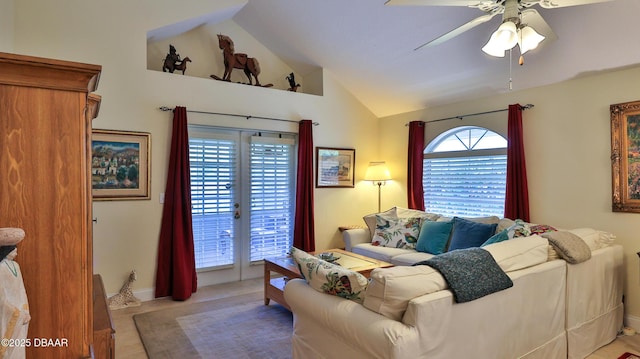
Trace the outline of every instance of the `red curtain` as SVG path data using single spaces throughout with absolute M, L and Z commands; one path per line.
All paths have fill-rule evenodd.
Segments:
M 514 219 L 521 219 L 527 222 L 530 220 L 529 215 L 529 208 L 528 189 L 525 156 L 523 139 L 522 116 L 522 107 L 518 104 L 513 105 L 509 105 L 508 114 L 508 134 L 507 157 L 506 192 L 504 217 Z
M 313 135 L 312 131 L 313 123 L 309 120 L 302 120 L 299 124 L 299 137 L 298 156 L 295 217 L 293 246 L 304 251 L 315 251 L 314 218 L 314 203 L 313 162 Z
M 409 125 L 408 158 L 407 190 L 408 196 L 408 208 L 420 210 L 424 210 L 424 195 L 422 179 L 423 175 L 423 161 L 424 141 L 425 129 L 424 122 L 420 121 L 411 121 Z
M 172 138 L 168 172 L 159 243 L 156 279 L 155 297 L 171 296 L 175 300 L 187 300 L 197 289 L 197 281 L 192 227 L 190 181 L 189 156 L 189 141 L 187 127 L 187 113 L 185 107 L 175 107 L 174 114 Z

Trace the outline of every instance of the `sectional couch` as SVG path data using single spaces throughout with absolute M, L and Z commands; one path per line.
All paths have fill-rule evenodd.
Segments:
M 434 255 L 407 248 L 392 248 L 371 244 L 371 236 L 367 228 L 344 231 L 346 249 L 394 263 L 397 267 L 376 269 L 358 301 L 327 294 L 315 289 L 303 279 L 290 280 L 284 289 L 285 298 L 294 315 L 293 358 L 465 358 L 583 358 L 614 339 L 622 327 L 623 310 L 622 297 L 623 252 L 621 246 L 613 244 L 611 234 L 588 228 L 571 230 L 588 248 L 590 258 L 573 264 L 556 257 L 548 239 L 536 234 L 500 241 L 483 247 L 512 281 L 513 287 L 459 304 L 441 274 L 429 266 L 408 266 Z M 491 219 L 502 232 L 510 222 L 498 226 L 500 219 Z

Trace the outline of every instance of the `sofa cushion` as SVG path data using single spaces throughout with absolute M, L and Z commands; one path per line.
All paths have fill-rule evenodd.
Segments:
M 423 211 L 398 207 L 394 207 L 383 212 L 370 214 L 363 217 L 365 223 L 369 229 L 370 233 L 370 238 L 373 238 L 376 228 L 376 215 L 380 215 L 387 218 L 391 219 L 406 218 L 418 218 L 431 220 L 435 221 L 441 216 L 438 214 L 425 212 Z
M 514 224 L 515 222 L 514 220 L 507 218 L 502 218 L 498 221 L 498 225 L 496 229 L 496 233 L 500 232 L 508 228 Z
M 532 236 L 517 238 L 488 245 L 482 248 L 490 252 L 502 270 L 508 272 L 522 269 L 546 262 L 548 255 L 548 242 L 546 238 L 536 235 Z
M 372 240 L 372 245 L 397 248 L 404 248 L 415 249 L 418 238 L 420 232 L 421 220 L 420 218 L 405 218 L 391 219 L 378 215 L 376 218 L 376 228 L 374 236 Z
M 592 251 L 611 245 L 615 239 L 615 235 L 607 232 L 597 230 L 590 228 L 575 228 L 568 231 L 575 234 L 581 238 L 589 247 Z
M 436 222 L 428 220 L 423 222 L 416 247 L 416 251 L 430 253 L 435 255 L 444 253 L 446 250 L 453 226 L 453 222 Z
M 418 262 L 430 259 L 435 255 L 428 253 L 424 252 L 420 252 L 413 250 L 410 251 L 413 253 L 402 254 L 396 255 L 386 261 L 389 262 L 396 266 L 410 266 Z
M 418 218 L 427 219 L 432 221 L 436 221 L 440 216 L 439 214 L 431 213 L 428 212 L 400 207 L 394 207 L 396 211 L 397 218 Z
M 489 224 L 481 223 L 472 221 L 458 217 L 454 217 L 453 222 L 453 230 L 448 251 L 473 247 L 478 247 L 495 234 L 495 230 L 497 226 L 497 223 Z
M 301 250 L 291 247 L 291 253 L 300 270 L 302 276 L 312 288 L 320 292 L 341 297 L 361 303 L 363 302 L 363 296 L 368 284 L 368 280 L 363 275 L 359 273 L 325 261 L 315 257 Z
M 383 261 L 390 262 L 394 257 L 407 254 L 419 253 L 412 249 L 402 248 L 398 248 L 375 246 L 370 243 L 362 243 L 352 247 L 352 252 L 358 254 Z
M 484 217 L 459 217 L 457 218 L 462 218 L 470 221 L 478 223 L 491 224 L 499 224 L 500 222 L 500 218 L 496 216 L 486 216 Z M 452 221 L 454 217 L 448 217 L 442 216 L 437 219 L 437 221 L 445 222 L 448 221 Z
M 548 239 L 551 245 L 559 255 L 569 263 L 574 264 L 583 262 L 591 258 L 591 251 L 589 247 L 579 236 L 567 231 L 556 231 L 543 234 L 542 236 Z
M 481 246 L 482 247 L 490 244 L 497 243 L 510 239 L 508 235 L 508 231 L 509 230 L 505 229 L 499 232 L 498 232 L 484 242 Z
M 382 216 L 386 218 L 393 219 L 398 219 L 396 212 L 396 207 L 394 207 L 384 212 L 370 214 L 363 217 L 363 219 L 368 228 L 370 232 L 370 238 L 372 239 L 375 233 L 376 227 L 376 216 Z
M 426 266 L 406 267 L 377 268 L 372 271 L 370 277 L 370 282 L 367 288 L 363 305 L 367 308 L 373 311 L 395 320 L 400 321 L 406 310 L 411 299 L 447 288 L 446 282 L 440 273 L 430 267 Z

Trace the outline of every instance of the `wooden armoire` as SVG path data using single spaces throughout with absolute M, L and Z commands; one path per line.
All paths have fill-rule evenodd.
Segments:
M 68 359 L 94 357 L 94 301 L 92 237 L 92 203 L 90 169 L 91 141 L 91 122 L 97 115 L 101 97 L 91 93 L 96 90 L 102 66 L 11 54 L 0 53 L 0 227 L 19 227 L 25 230 L 26 237 L 18 246 L 17 261 L 21 267 L 30 308 L 31 320 L 28 333 L 31 345 L 26 352 L 29 359 L 53 358 Z M 51 346 L 43 344 L 55 344 L 56 338 L 67 345 Z

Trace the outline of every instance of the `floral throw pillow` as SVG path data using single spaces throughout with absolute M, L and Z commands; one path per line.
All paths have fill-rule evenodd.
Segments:
M 368 281 L 366 277 L 359 273 L 340 266 L 335 264 L 330 263 L 313 256 L 306 252 L 292 247 L 291 252 L 292 256 L 297 264 L 302 276 L 312 288 L 322 293 L 333 295 L 357 302 L 362 304 L 364 300 L 364 296 Z
M 542 224 L 537 224 L 539 225 L 531 225 L 530 227 L 531 235 L 539 235 L 550 232 L 557 231 L 557 229 L 551 226 Z
M 539 235 L 549 232 L 556 231 L 554 227 L 548 225 L 540 224 L 533 224 L 525 222 L 520 219 L 516 219 L 513 225 L 507 229 L 508 235 L 509 238 L 526 237 L 524 236 Z
M 507 232 L 508 238 L 513 238 L 530 236 L 531 235 L 531 231 L 528 223 L 520 219 L 516 219 L 514 224 L 508 228 L 507 227 Z
M 376 229 L 372 241 L 372 245 L 397 248 L 415 249 L 419 237 L 422 219 L 420 218 L 403 218 L 393 219 L 382 216 L 376 216 Z

